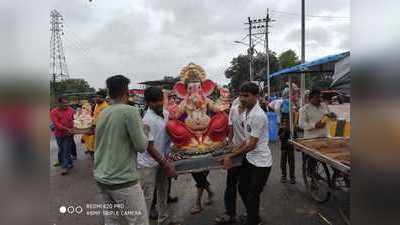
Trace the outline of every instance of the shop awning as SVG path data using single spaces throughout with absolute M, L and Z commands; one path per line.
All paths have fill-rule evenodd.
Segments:
M 346 52 L 345 52 L 338 54 L 328 56 L 315 60 L 305 63 L 288 68 L 283 69 L 270 75 L 270 79 L 271 78 L 287 74 L 297 73 L 301 73 L 306 72 L 304 73 L 317 72 L 326 72 L 328 71 L 333 72 L 334 70 L 334 63 L 350 55 L 350 51 Z M 266 79 L 266 74 L 264 76 Z

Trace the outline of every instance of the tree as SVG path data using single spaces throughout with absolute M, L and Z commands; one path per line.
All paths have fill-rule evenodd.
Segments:
M 249 59 L 248 55 L 241 55 L 240 55 L 232 59 L 228 68 L 225 72 L 225 76 L 231 80 L 230 85 L 229 85 L 231 93 L 235 96 L 238 94 L 239 88 L 242 83 L 249 80 Z M 254 76 L 254 80 L 265 80 L 266 64 L 266 58 L 265 53 L 257 53 L 253 60 Z M 279 68 L 279 63 L 275 53 L 270 51 L 269 55 L 270 65 L 270 73 L 276 72 Z
M 88 92 L 95 92 L 95 89 L 91 87 L 90 86 L 86 80 L 82 79 L 68 79 L 66 80 L 54 82 L 50 81 L 50 92 L 51 100 L 53 103 L 55 99 L 59 96 L 63 94 L 77 93 Z
M 232 59 L 230 67 L 225 71 L 225 75 L 227 78 L 231 79 L 230 84 L 231 89 L 230 90 L 233 95 L 237 95 L 240 84 L 248 80 L 249 80 L 249 63 L 248 56 L 246 55 L 240 55 Z
M 106 88 L 99 88 L 97 92 L 95 93 L 98 95 L 99 95 L 104 98 L 107 96 L 108 92 Z
M 324 89 L 328 88 L 332 80 L 332 79 L 330 74 L 320 73 L 314 73 L 310 74 L 305 75 L 306 83 L 306 88 L 311 89 L 316 88 L 320 89 Z M 290 49 L 284 52 L 283 52 L 279 55 L 280 69 L 282 69 L 290 67 L 295 66 L 301 63 L 297 55 L 293 50 Z M 298 84 L 300 83 L 300 76 L 293 76 L 293 77 L 292 81 Z
M 52 91 L 54 90 L 56 95 L 63 94 L 72 93 L 91 92 L 95 92 L 95 89 L 91 87 L 90 86 L 86 80 L 82 79 L 69 79 L 65 80 L 53 83 L 54 82 L 50 82 L 50 86 Z
M 266 78 L 267 69 L 266 66 L 267 65 L 266 54 L 264 53 L 257 53 L 257 54 L 254 59 L 254 66 L 255 74 L 254 79 L 257 80 L 265 80 Z M 270 52 L 269 55 L 269 64 L 270 74 L 276 72 L 279 68 L 279 62 L 275 52 Z
M 290 49 L 286 51 L 281 53 L 278 58 L 279 60 L 279 65 L 280 69 L 282 69 L 294 66 L 300 64 L 300 61 L 297 55 L 293 50 Z
M 290 67 L 300 64 L 300 61 L 297 55 L 293 50 L 289 49 L 289 50 L 282 52 L 278 57 L 278 70 L 284 69 Z M 282 91 L 282 90 L 285 86 L 287 81 L 287 76 L 279 76 L 274 78 L 273 77 L 270 81 L 271 87 L 271 93 L 273 94 Z M 295 75 L 292 80 L 292 82 L 297 83 L 298 83 L 297 78 Z M 271 71 L 271 75 L 273 72 L 275 71 Z

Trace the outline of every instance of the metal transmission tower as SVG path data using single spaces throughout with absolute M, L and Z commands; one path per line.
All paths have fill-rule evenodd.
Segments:
M 63 18 L 61 14 L 56 10 L 52 10 L 50 16 L 50 29 L 51 33 L 50 44 L 50 68 L 49 72 L 51 81 L 54 82 L 64 80 L 69 78 L 68 70 L 62 42 L 62 35 L 64 34 L 63 29 Z

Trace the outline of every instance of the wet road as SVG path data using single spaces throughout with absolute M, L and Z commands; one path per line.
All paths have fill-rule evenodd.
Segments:
M 261 196 L 261 216 L 265 225 L 306 225 L 329 224 L 340 225 L 344 224 L 332 200 L 322 204 L 317 203 L 311 199 L 305 189 L 301 176 L 301 157 L 300 153 L 296 152 L 296 168 L 297 184 L 293 185 L 289 183 L 285 184 L 280 183 L 280 171 L 279 162 L 280 152 L 278 144 L 271 144 L 271 149 L 273 153 L 274 163 L 268 182 Z M 86 204 L 92 204 L 101 203 L 100 197 L 96 188 L 92 175 L 92 170 L 93 166 L 91 161 L 84 153 L 83 146 L 80 142 L 79 137 L 75 137 L 78 149 L 78 158 L 75 162 L 74 167 L 67 176 L 60 176 L 60 169 L 50 165 L 50 193 L 51 197 L 50 208 L 51 219 L 50 224 L 63 225 L 97 225 L 102 224 L 102 217 L 97 215 L 87 216 Z M 207 206 L 200 214 L 192 215 L 189 212 L 195 197 L 196 190 L 192 179 L 190 175 L 180 175 L 176 181 L 174 180 L 172 186 L 172 196 L 179 196 L 179 202 L 171 205 L 171 213 L 174 213 L 176 218 L 180 219 L 184 225 L 201 225 L 214 224 L 213 219 L 224 211 L 223 200 L 223 196 L 225 185 L 225 171 L 221 170 L 214 170 L 210 172 L 209 179 L 212 189 L 216 193 L 214 204 Z M 59 208 L 62 206 L 72 206 L 79 211 L 79 205 L 84 210 L 79 214 L 60 213 Z M 50 145 L 51 153 L 50 157 L 52 165 L 57 155 L 57 148 L 54 140 L 52 139 Z M 238 208 L 239 214 L 244 213 L 243 204 L 238 197 Z

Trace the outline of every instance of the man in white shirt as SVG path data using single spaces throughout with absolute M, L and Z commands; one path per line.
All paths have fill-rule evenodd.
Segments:
M 323 121 L 323 117 L 329 113 L 329 109 L 327 105 L 321 103 L 321 92 L 318 90 L 312 90 L 309 95 L 309 103 L 305 105 L 300 109 L 299 114 L 299 127 L 304 130 L 304 138 L 311 138 L 326 137 L 327 135 L 326 123 Z
M 270 108 L 274 110 L 273 111 L 277 114 L 277 121 L 279 125 L 281 121 L 281 107 L 283 100 L 284 99 L 277 99 L 272 101 L 268 104 L 269 109 Z
M 229 113 L 229 130 L 230 128 L 229 137 L 229 143 L 232 143 L 233 146 L 239 146 L 246 140 L 245 137 L 245 133 L 244 124 L 246 117 L 246 110 L 244 106 L 240 102 L 238 97 L 233 103 Z
M 214 220 L 219 224 L 235 223 L 237 219 L 236 214 L 236 205 L 237 189 L 239 178 L 240 167 L 233 167 L 227 170 L 226 187 L 224 195 L 225 213 Z M 229 112 L 229 130 L 228 143 L 232 143 L 233 147 L 238 147 L 246 141 L 245 136 L 245 132 L 244 125 L 246 117 L 246 110 L 244 106 L 240 102 L 238 97 L 233 102 L 231 108 Z
M 168 214 L 168 206 L 167 202 L 168 194 L 168 188 L 169 184 L 168 177 L 176 177 L 176 172 L 174 166 L 164 158 L 169 152 L 169 139 L 165 129 L 166 119 L 168 118 L 167 113 L 163 111 L 163 94 L 161 89 L 157 87 L 150 87 L 145 90 L 144 95 L 145 100 L 149 107 L 143 118 L 143 122 L 148 135 L 149 143 L 147 150 L 144 153 L 138 154 L 138 168 L 141 174 L 142 178 L 141 184 L 143 189 L 144 194 L 148 211 L 150 211 L 153 194 L 156 186 L 157 198 L 158 224 L 177 224 L 171 222 L 171 219 Z
M 232 158 L 241 155 L 245 155 L 243 162 L 240 168 L 239 177 L 239 192 L 246 208 L 247 214 L 245 225 L 257 225 L 261 223 L 261 219 L 259 215 L 259 210 L 260 196 L 268 179 L 272 164 L 272 157 L 271 152 L 268 146 L 268 131 L 267 118 L 264 112 L 258 104 L 258 98 L 259 88 L 257 84 L 250 82 L 245 82 L 240 89 L 240 101 L 246 109 L 246 118 L 244 123 L 245 135 L 245 142 L 234 150 L 233 152 L 225 156 L 222 162 L 225 169 L 228 169 L 232 167 Z

